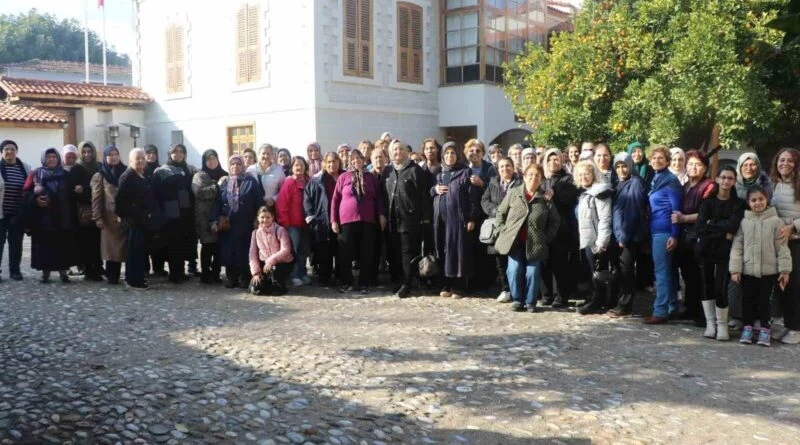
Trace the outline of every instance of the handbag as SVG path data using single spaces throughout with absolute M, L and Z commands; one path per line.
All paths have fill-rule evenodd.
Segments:
M 230 230 L 231 228 L 230 218 L 229 217 L 225 215 L 220 215 L 217 221 L 217 231 L 220 232 L 226 232 Z
M 484 244 L 488 244 L 491 245 L 495 243 L 499 234 L 497 224 L 495 218 L 486 218 L 481 225 L 479 233 L 479 241 Z
M 439 267 L 436 259 L 433 254 L 423 255 L 419 260 L 418 269 L 420 278 L 431 278 L 439 274 Z
M 90 206 L 84 205 L 79 205 L 78 210 L 78 221 L 80 226 L 85 227 L 93 227 L 95 224 L 92 218 L 92 210 Z
M 608 253 L 604 251 L 603 253 L 597 254 L 595 258 L 595 262 L 593 270 L 593 280 L 596 285 L 609 286 L 614 280 L 614 275 L 610 268 L 610 263 L 608 268 L 602 269 L 602 265 Z

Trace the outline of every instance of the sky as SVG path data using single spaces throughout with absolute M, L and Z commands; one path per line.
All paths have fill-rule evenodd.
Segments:
M 0 14 L 15 14 L 24 13 L 33 8 L 37 9 L 41 13 L 50 13 L 59 19 L 68 18 L 76 18 L 83 27 L 85 19 L 85 12 L 88 8 L 88 19 L 89 29 L 95 31 L 102 40 L 103 31 L 103 15 L 97 0 L 0 0 Z M 130 55 L 134 52 L 135 44 L 135 30 L 133 24 L 133 0 L 105 0 L 106 26 L 106 36 L 108 48 L 114 47 L 116 51 Z M 102 63 L 102 59 L 97 61 L 92 60 L 91 63 Z

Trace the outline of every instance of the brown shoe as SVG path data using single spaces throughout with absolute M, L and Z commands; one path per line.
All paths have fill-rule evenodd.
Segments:
M 651 316 L 644 319 L 642 323 L 650 325 L 664 324 L 668 323 L 668 318 L 662 317 Z

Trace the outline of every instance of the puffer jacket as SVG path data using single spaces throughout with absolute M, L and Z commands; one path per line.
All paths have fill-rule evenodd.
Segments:
M 518 238 L 523 225 L 526 225 L 525 255 L 527 260 L 547 260 L 549 253 L 548 246 L 557 235 L 559 226 L 559 218 L 558 211 L 538 191 L 530 202 L 525 198 L 525 186 L 519 186 L 509 190 L 497 210 L 496 217 L 499 235 L 495 243 L 495 248 L 500 254 L 507 255 L 511 250 Z
M 738 273 L 754 277 L 760 277 L 782 273 L 788 273 L 792 271 L 792 260 L 790 251 L 787 245 L 781 242 L 778 237 L 778 230 L 785 225 L 779 217 L 774 207 L 770 207 L 759 214 L 747 210 L 737 233 L 734 238 L 730 255 L 729 270 L 731 274 Z
M 259 262 L 265 262 L 265 269 L 270 269 L 276 265 L 282 263 L 292 263 L 294 260 L 292 253 L 292 245 L 287 230 L 274 222 L 269 228 L 264 228 L 260 226 L 252 232 L 249 254 L 249 261 L 250 271 L 252 275 L 257 275 L 262 269 Z
M 579 244 L 580 249 L 591 247 L 595 250 L 607 248 L 610 242 L 612 233 L 612 199 L 613 191 L 607 183 L 597 182 L 581 194 L 576 211 L 578 220 Z

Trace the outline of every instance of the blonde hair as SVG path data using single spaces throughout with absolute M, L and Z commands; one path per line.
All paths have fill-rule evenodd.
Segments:
M 575 185 L 581 187 L 578 177 L 580 172 L 587 170 L 592 172 L 593 178 L 592 185 L 597 182 L 600 181 L 603 176 L 602 172 L 598 168 L 594 162 L 590 160 L 585 160 L 577 163 L 573 168 L 573 181 Z
M 468 151 L 468 150 L 474 146 L 477 146 L 480 150 L 483 156 L 486 152 L 484 143 L 478 139 L 474 138 L 467 141 L 464 147 L 464 151 L 465 157 Z
M 651 158 L 654 153 L 662 153 L 665 157 L 668 162 L 671 160 L 671 156 L 669 148 L 663 144 L 656 144 L 652 146 L 651 145 L 648 156 Z

